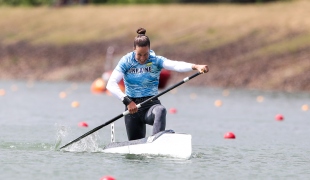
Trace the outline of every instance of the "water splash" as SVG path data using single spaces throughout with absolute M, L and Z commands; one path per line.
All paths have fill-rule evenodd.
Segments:
M 60 147 L 62 140 L 68 133 L 68 131 L 66 127 L 61 125 L 56 124 L 57 130 L 55 143 L 54 148 L 54 150 L 56 150 Z
M 103 149 L 99 148 L 99 142 L 98 144 L 99 137 L 98 133 L 94 132 L 96 133 L 91 134 L 84 138 L 63 149 L 64 151 L 75 152 L 101 152 L 102 150 Z
M 191 156 L 191 158 L 205 158 L 206 154 L 202 152 L 196 152 L 198 153 L 193 153 Z
M 99 138 L 100 138 L 97 132 L 95 132 L 72 144 L 67 147 L 62 149 L 62 151 L 77 152 L 101 152 L 104 151 L 100 148 L 99 147 Z M 56 124 L 57 130 L 55 144 L 53 148 L 55 150 L 59 150 L 60 147 L 63 140 L 68 134 L 69 130 L 64 126 Z

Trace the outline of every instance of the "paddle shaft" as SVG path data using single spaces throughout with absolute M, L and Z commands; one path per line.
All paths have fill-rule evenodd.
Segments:
M 128 114 L 129 114 L 129 110 L 126 111 L 103 124 L 99 126 L 84 134 L 76 139 L 61 147 L 59 148 L 61 149 L 66 147 L 74 143 L 91 134 L 106 126 L 115 121 Z M 139 108 L 144 104 L 168 92 L 177 87 L 201 74 L 203 73 L 197 72 L 197 73 L 189 77 L 184 78 L 182 81 L 174 85 L 162 92 L 152 97 L 137 105 L 138 109 Z

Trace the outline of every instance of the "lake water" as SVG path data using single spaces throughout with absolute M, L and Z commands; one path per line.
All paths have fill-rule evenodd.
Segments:
M 98 180 L 104 176 L 111 175 L 118 180 L 155 179 L 161 180 L 166 179 L 310 179 L 310 110 L 304 111 L 300 108 L 305 104 L 310 105 L 310 93 L 291 93 L 242 90 L 225 90 L 205 87 L 191 87 L 186 84 L 160 97 L 161 101 L 166 107 L 168 111 L 172 108 L 178 109 L 176 114 L 168 113 L 167 118 L 167 129 L 192 134 L 193 153 L 191 158 L 187 160 L 176 159 L 167 157 L 141 156 L 135 156 L 101 153 L 100 149 L 110 141 L 110 126 L 104 127 L 94 134 L 98 139 L 94 152 L 82 152 L 78 150 L 72 152 L 60 151 L 55 147 L 62 139 L 61 146 L 122 113 L 124 105 L 114 97 L 105 94 L 95 95 L 90 92 L 90 83 L 76 83 L 64 82 L 60 83 L 34 82 L 0 81 L 0 89 L 5 90 L 5 94 L 0 97 L 0 160 L 1 164 L 0 179 L 7 179 L 40 180 L 45 179 Z M 115 121 L 116 141 L 127 141 L 123 118 Z M 232 132 L 236 135 L 236 139 L 224 139 L 225 132 Z M 276 114 L 281 114 L 285 117 L 283 121 L 275 121 Z M 78 122 L 88 122 L 88 128 L 78 126 Z M 79 107 L 74 108 L 70 105 L 74 101 L 79 102 Z M 68 95 L 64 98 L 58 97 L 63 90 Z M 216 100 L 221 100 L 222 105 L 218 107 L 214 104 Z M 264 98 L 262 102 L 257 101 L 258 95 Z M 147 127 L 147 134 L 151 133 L 151 127 Z

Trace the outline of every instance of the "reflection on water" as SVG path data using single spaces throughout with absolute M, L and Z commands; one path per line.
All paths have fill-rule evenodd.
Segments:
M 141 155 L 129 154 L 125 154 L 125 158 L 127 159 L 134 160 L 144 160 L 150 158 L 152 158 L 152 156 L 145 155 Z

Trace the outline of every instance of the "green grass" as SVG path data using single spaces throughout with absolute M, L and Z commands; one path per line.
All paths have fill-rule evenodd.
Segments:
M 134 37 L 136 29 L 141 26 L 147 28 L 147 33 L 152 39 L 156 38 L 154 45 L 168 44 L 171 45 L 185 43 L 200 45 L 207 48 L 213 48 L 224 43 L 226 43 L 248 34 L 265 29 L 274 29 L 276 32 L 273 38 L 280 38 L 293 31 L 299 32 L 304 31 L 309 32 L 310 24 L 310 2 L 306 1 L 297 1 L 289 3 L 258 4 L 252 5 L 230 5 L 226 4 L 214 5 L 129 5 L 83 6 L 79 6 L 60 8 L 39 7 L 39 8 L 20 7 L 16 8 L 8 7 L 0 7 L 0 28 L 1 26 L 0 36 L 1 42 L 5 44 L 9 44 L 21 41 L 26 41 L 35 44 L 54 44 L 58 45 L 96 41 L 108 40 L 120 37 Z M 302 41 L 296 41 L 298 47 L 298 43 L 305 44 L 309 44 Z M 209 46 L 204 44 L 209 41 Z

